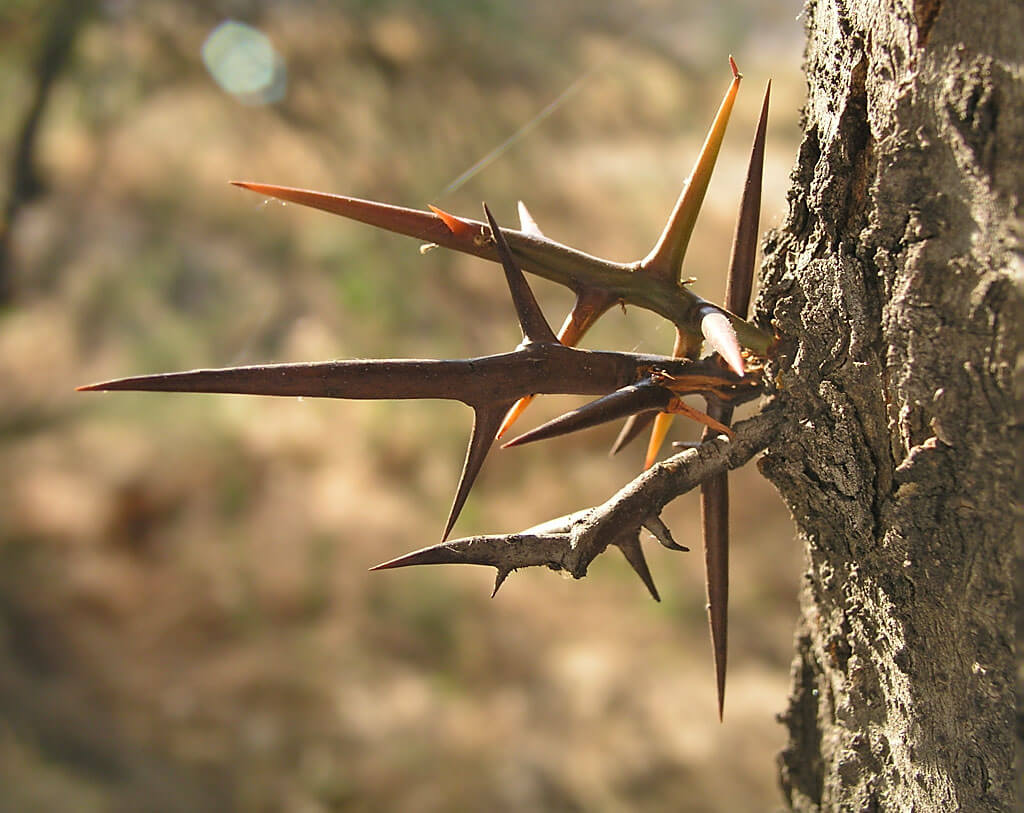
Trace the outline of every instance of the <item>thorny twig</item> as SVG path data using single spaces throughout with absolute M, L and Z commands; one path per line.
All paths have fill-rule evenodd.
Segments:
M 582 350 L 561 345 L 548 325 L 520 269 L 516 266 L 502 232 L 485 204 L 490 239 L 502 263 L 523 334 L 523 341 L 513 352 L 464 360 L 423 360 L 391 359 L 252 366 L 129 377 L 85 386 L 80 390 L 194 392 L 366 399 L 436 398 L 462 401 L 474 409 L 474 423 L 463 471 L 442 540 L 450 533 L 507 411 L 520 398 L 531 393 L 601 395 L 628 387 L 625 415 L 651 407 L 643 396 L 652 390 L 659 393 L 658 405 L 670 409 L 684 409 L 679 396 L 699 393 L 716 402 L 741 403 L 760 394 L 759 369 L 741 377 L 724 367 L 715 356 L 695 361 L 629 353 Z M 693 418 L 706 419 L 705 415 L 685 407 Z M 707 425 L 729 431 L 715 420 Z
M 502 265 L 523 334 L 523 341 L 512 353 L 448 361 L 393 359 L 271 365 L 170 373 L 113 380 L 79 389 L 207 392 L 365 399 L 441 398 L 462 401 L 474 409 L 474 424 L 461 477 L 441 543 L 379 565 L 376 569 L 443 563 L 485 564 L 498 569 L 495 592 L 512 570 L 538 564 L 583 577 L 591 561 L 611 545 L 619 548 L 656 600 L 658 595 L 640 545 L 639 531 L 646 527 L 666 548 L 680 550 L 659 515 L 666 503 L 702 482 L 709 611 L 721 713 L 723 709 L 728 581 L 727 472 L 765 448 L 785 423 L 778 409 L 770 409 L 730 430 L 732 408 L 762 393 L 762 360 L 770 353 L 773 337 L 745 320 L 753 278 L 768 97 L 766 93 L 754 145 L 733 248 L 726 308 L 709 303 L 689 291 L 679 276 L 682 259 L 716 159 L 741 76 L 730 58 L 734 77 L 692 173 L 655 248 L 644 259 L 630 264 L 610 263 L 547 239 L 520 202 L 521 231 L 500 229 L 485 203 L 486 223 L 457 217 L 433 207 L 426 212 L 336 195 L 251 183 L 237 185 L 497 261 Z M 616 449 L 653 419 L 655 424 L 646 465 L 651 466 L 673 414 L 682 413 L 706 425 L 703 443 L 648 470 L 605 503 L 514 534 L 447 539 L 494 439 L 509 427 L 534 394 L 598 394 L 598 399 L 504 444 L 509 447 L 574 431 L 618 418 L 629 417 Z M 576 349 L 572 346 L 609 307 L 620 302 L 641 305 L 672 320 L 678 331 L 672 357 Z M 522 272 L 523 268 L 568 286 L 578 294 L 576 304 L 557 337 L 545 319 Z M 681 401 L 688 394 L 701 394 L 709 403 L 706 414 Z M 717 352 L 707 358 L 698 358 L 705 338 Z
M 610 545 L 620 547 L 656 599 L 658 594 L 649 573 L 637 567 L 630 558 L 632 550 L 639 549 L 639 530 L 647 528 L 665 548 L 685 550 L 676 544 L 660 519 L 660 512 L 669 502 L 711 478 L 743 465 L 769 445 L 787 425 L 782 410 L 768 406 L 757 415 L 738 424 L 731 439 L 719 437 L 673 456 L 646 470 L 603 504 L 558 518 L 515 534 L 473 536 L 434 545 L 378 565 L 375 570 L 427 564 L 472 564 L 492 566 L 498 571 L 495 592 L 511 571 L 522 567 L 541 566 L 564 571 L 577 578 L 585 577 L 590 563 Z

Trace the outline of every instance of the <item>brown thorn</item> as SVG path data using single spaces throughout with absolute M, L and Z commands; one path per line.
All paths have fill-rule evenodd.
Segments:
M 621 550 L 627 561 L 647 588 L 654 600 L 660 602 L 660 596 L 655 585 L 644 555 L 638 538 L 633 535 L 628 535 L 613 543 Z
M 503 267 L 525 340 L 529 341 L 558 343 L 558 340 L 543 314 L 521 270 L 514 260 L 506 240 L 486 203 L 483 206 L 490 227 L 500 261 Z
M 660 517 L 659 515 L 653 514 L 642 522 L 642 526 L 649 531 L 662 546 L 670 550 L 682 552 L 689 552 L 689 548 L 678 544 L 673 538 L 670 530 Z
M 588 428 L 638 412 L 658 410 L 667 406 L 674 398 L 670 391 L 648 380 L 638 384 L 626 386 L 560 416 L 505 443 L 502 449 L 559 436 Z
M 746 318 L 752 289 L 758 244 L 763 168 L 765 151 L 766 131 L 771 85 L 770 80 L 767 85 L 752 147 L 733 243 L 728 272 L 725 302 L 725 308 L 742 318 Z
M 440 245 L 472 243 L 472 240 L 458 239 L 461 235 L 449 227 L 437 214 L 348 196 L 269 184 L 240 181 L 231 181 L 232 185 L 269 197 L 319 210 Z M 472 221 L 462 221 L 471 227 L 483 226 Z
M 728 479 L 725 473 L 714 477 L 702 484 L 701 499 L 702 532 L 704 543 L 708 612 L 715 670 L 719 716 L 721 721 L 724 709 L 727 657 L 727 624 L 729 581 Z
M 491 594 L 491 598 L 494 598 L 511 571 L 510 569 L 501 568 L 497 568 L 497 572 L 494 586 Z
M 469 562 L 461 552 L 447 544 L 443 544 L 432 546 L 397 557 L 369 568 L 370 571 L 375 571 L 415 566 L 441 564 L 473 564 L 477 562 Z
M 729 499 L 727 474 L 720 474 L 702 483 L 701 494 L 702 533 L 704 541 L 709 620 L 715 669 L 719 718 L 723 717 L 727 665 L 729 562 Z M 752 288 L 758 241 L 760 206 L 767 119 L 771 84 L 767 85 L 755 135 L 731 253 L 726 292 L 726 307 L 741 317 L 746 317 Z M 708 404 L 708 413 L 726 425 L 730 422 L 733 410 L 728 406 Z M 704 434 L 705 440 L 711 433 L 706 430 Z
M 496 431 L 512 402 L 474 407 L 474 422 L 461 477 L 448 519 L 442 537 L 442 542 L 447 539 L 462 509 L 475 480 L 494 441 Z

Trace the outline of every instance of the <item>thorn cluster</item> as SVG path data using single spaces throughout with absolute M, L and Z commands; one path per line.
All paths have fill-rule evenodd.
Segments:
M 661 507 L 682 490 L 651 492 L 644 477 L 665 477 L 666 463 L 637 479 L 604 505 L 559 518 L 516 534 L 447 540 L 495 439 L 505 434 L 536 394 L 597 395 L 595 400 L 504 443 L 503 449 L 553 437 L 617 419 L 628 418 L 613 453 L 654 422 L 646 466 L 652 466 L 674 414 L 683 414 L 705 425 L 703 445 L 668 461 L 684 460 L 702 485 L 710 621 L 721 711 L 724 695 L 728 547 L 726 470 L 760 451 L 730 429 L 733 407 L 763 393 L 761 361 L 769 352 L 773 337 L 745 320 L 751 290 L 756 249 L 768 97 L 766 93 L 755 140 L 733 248 L 725 308 L 692 294 L 680 274 L 683 258 L 716 161 L 741 78 L 731 58 L 733 78 L 696 163 L 656 245 L 644 259 L 630 264 L 611 263 L 548 239 L 520 201 L 520 230 L 501 229 L 485 203 L 485 221 L 465 219 L 431 206 L 430 213 L 343 196 L 248 182 L 236 185 L 267 195 L 320 209 L 501 263 L 524 339 L 512 352 L 470 359 L 440 360 L 380 359 L 208 369 L 116 379 L 79 389 L 228 393 L 356 399 L 437 398 L 462 401 L 474 410 L 474 420 L 462 473 L 440 543 L 377 566 L 374 570 L 438 563 L 485 564 L 496 568 L 495 594 L 512 569 L 542 565 L 583 577 L 591 560 L 610 546 L 618 547 L 656 601 L 659 597 L 640 545 L 639 530 L 646 529 L 666 548 L 683 552 L 660 517 Z M 576 349 L 586 331 L 615 304 L 636 304 L 671 319 L 678 332 L 672 356 Z M 576 303 L 556 335 L 546 320 L 523 273 L 523 269 L 570 287 L 576 294 Z M 699 411 L 682 400 L 689 394 L 705 398 L 708 411 Z M 705 339 L 714 352 L 700 357 Z

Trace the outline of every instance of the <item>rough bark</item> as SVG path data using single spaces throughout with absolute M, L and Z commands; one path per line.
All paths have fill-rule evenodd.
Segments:
M 807 5 L 809 96 L 787 223 L 769 239 L 759 319 L 770 320 L 787 340 L 776 367 L 778 385 L 798 426 L 767 454 L 761 466 L 789 503 L 808 557 L 789 708 L 782 717 L 790 739 L 780 758 L 780 780 L 791 807 L 802 810 L 1009 810 L 1014 804 L 1014 605 L 1013 600 L 1015 459 L 1020 440 L 1018 355 L 1022 346 L 1024 255 L 1021 199 L 1024 182 L 1024 6 L 1017 0 L 820 0 Z

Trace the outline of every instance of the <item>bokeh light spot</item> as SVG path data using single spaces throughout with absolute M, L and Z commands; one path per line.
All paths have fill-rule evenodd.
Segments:
M 220 87 L 243 103 L 255 105 L 277 102 L 284 97 L 287 83 L 285 64 L 265 34 L 252 26 L 235 21 L 223 21 L 211 32 L 202 46 L 202 59 L 211 75 Z

